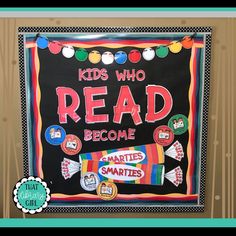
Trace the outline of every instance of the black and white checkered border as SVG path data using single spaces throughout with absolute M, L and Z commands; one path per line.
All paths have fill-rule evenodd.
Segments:
M 210 83 L 210 71 L 211 51 L 211 34 L 207 34 L 206 36 L 205 57 L 205 61 L 204 82 L 204 92 L 203 97 L 202 128 L 202 135 L 201 140 L 202 138 L 201 153 L 201 165 L 200 174 L 201 172 L 200 181 L 200 194 L 199 203 L 200 205 L 204 205 L 205 199 L 205 192 L 206 172 L 206 164 L 207 148 L 207 144 L 208 124 L 208 109 L 209 103 Z
M 122 206 L 91 206 L 87 207 L 81 206 L 71 207 L 59 206 L 49 206 L 43 211 L 49 213 L 95 213 L 93 212 L 102 213 L 129 212 L 170 212 L 204 212 L 205 190 L 206 168 L 207 135 L 208 119 L 208 104 L 209 98 L 210 76 L 210 63 L 211 57 L 210 53 L 211 49 L 211 27 L 19 27 L 18 30 L 19 54 L 20 85 L 21 101 L 22 130 L 23 146 L 24 176 L 29 176 L 28 146 L 27 125 L 27 104 L 25 83 L 24 56 L 24 33 L 61 32 L 105 32 L 112 32 L 116 33 L 125 32 L 144 32 L 142 33 L 151 32 L 175 32 L 179 33 L 188 32 L 207 33 L 206 38 L 205 64 L 204 85 L 203 111 L 202 126 L 201 166 L 200 187 L 200 194 L 199 205 L 193 206 L 132 206 L 128 205 Z
M 140 32 L 146 33 L 147 31 L 148 33 L 155 32 L 167 32 L 186 33 L 191 32 L 206 33 L 211 32 L 211 27 L 19 27 L 18 30 L 19 33 L 45 33 L 49 32 L 54 33 L 74 33 L 72 32 L 79 33 L 77 32 L 84 33 L 120 33 L 127 32 L 131 33 Z
M 21 105 L 21 114 L 22 130 L 22 134 L 23 154 L 23 168 L 24 176 L 29 176 L 29 172 L 28 151 L 28 143 L 27 128 L 28 130 L 27 121 L 27 105 L 26 90 L 25 85 L 26 87 L 25 80 L 25 72 L 24 67 L 25 69 L 24 60 L 25 57 L 24 52 L 24 36 L 22 35 L 18 35 L 18 40 L 19 60 L 19 65 L 20 85 Z
M 167 212 L 178 213 L 182 212 L 183 213 L 193 213 L 204 212 L 204 206 L 180 206 L 182 207 L 176 206 L 157 206 L 159 207 L 153 206 L 132 206 L 128 205 L 126 206 L 108 206 L 110 207 L 104 206 L 93 206 L 85 207 L 81 206 L 77 207 L 59 207 L 49 206 L 43 210 L 43 212 L 48 213 L 120 213 L 118 212 L 127 213 L 162 213 Z

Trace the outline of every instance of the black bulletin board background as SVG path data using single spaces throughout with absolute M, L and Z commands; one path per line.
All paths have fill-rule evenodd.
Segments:
M 41 137 L 43 148 L 42 166 L 45 179 L 52 193 L 76 194 L 87 192 L 80 187 L 80 172 L 76 173 L 71 179 L 65 180 L 61 174 L 61 161 L 66 157 L 79 162 L 79 155 L 69 156 L 64 153 L 59 146 L 54 146 L 47 143 L 44 137 L 45 130 L 51 125 L 56 124 L 60 125 L 65 129 L 67 134 L 75 134 L 81 139 L 83 146 L 80 153 L 97 151 L 154 143 L 153 136 L 153 132 L 155 128 L 161 125 L 167 125 L 169 119 L 174 115 L 179 114 L 183 114 L 188 117 L 189 111 L 189 101 L 188 96 L 190 81 L 190 75 L 189 64 L 191 53 L 191 49 L 183 49 L 177 54 L 169 53 L 166 58 L 160 58 L 156 57 L 151 61 L 146 61 L 142 58 L 140 62 L 136 64 L 131 63 L 128 61 L 123 65 L 119 65 L 115 62 L 110 65 L 105 65 L 101 62 L 95 65 L 88 61 L 82 62 L 77 61 L 75 57 L 68 59 L 61 54 L 57 55 L 52 55 L 48 49 L 38 49 L 40 65 L 39 82 L 41 93 L 41 97 L 40 110 L 42 118 L 42 130 Z M 165 171 L 167 172 L 180 165 L 183 171 L 183 183 L 176 187 L 166 179 L 163 186 L 117 184 L 118 192 L 122 194 L 137 193 L 144 193 L 146 192 L 159 194 L 178 193 L 186 193 L 186 183 L 185 178 L 188 164 L 187 157 L 188 132 L 181 135 L 176 135 L 174 141 L 178 140 L 183 146 L 185 155 L 181 162 L 179 162 L 169 157 L 165 156 Z M 149 84 L 154 84 L 163 86 L 168 89 L 172 96 L 173 100 L 173 106 L 169 115 L 162 120 L 152 123 L 145 122 L 146 106 L 147 100 L 145 92 L 145 87 Z M 113 118 L 113 107 L 116 103 L 119 92 L 119 88 L 123 85 L 128 85 L 137 104 L 141 105 L 141 110 L 140 115 L 143 122 L 141 125 L 135 126 L 130 115 L 124 114 L 121 124 L 115 124 L 112 122 Z M 88 86 L 94 87 L 107 86 L 108 95 L 96 96 L 95 99 L 105 99 L 106 107 L 95 110 L 95 114 L 104 113 L 109 114 L 109 123 L 85 124 L 85 106 L 84 101 L 83 88 Z M 57 112 L 58 103 L 57 99 L 56 90 L 57 86 L 61 86 L 73 88 L 79 95 L 81 104 L 76 113 L 82 118 L 76 124 L 68 115 L 67 124 L 60 124 Z M 83 129 L 97 130 L 104 129 L 110 130 L 127 129 L 130 128 L 136 128 L 135 140 L 104 142 L 83 141 Z M 87 68 L 107 68 L 109 79 L 105 81 L 78 81 L 78 68 L 84 69 Z M 118 82 L 114 71 L 117 70 L 129 69 L 144 70 L 146 74 L 146 80 L 134 82 L 133 81 Z M 156 97 L 156 111 L 160 110 L 163 105 L 163 100 L 160 95 Z M 97 47 L 90 50 L 98 50 L 101 54 L 108 49 L 103 47 Z M 134 48 L 127 47 L 121 50 L 128 52 Z M 109 49 L 114 54 L 118 49 Z M 71 102 L 68 98 L 67 105 Z M 167 150 L 169 146 L 163 148 Z

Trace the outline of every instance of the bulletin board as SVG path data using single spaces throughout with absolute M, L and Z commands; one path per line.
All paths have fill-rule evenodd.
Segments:
M 20 27 L 18 39 L 19 47 L 24 167 L 24 176 L 38 176 L 46 182 L 51 192 L 51 199 L 45 212 L 194 212 L 204 211 L 206 161 L 207 122 L 210 68 L 211 27 Z

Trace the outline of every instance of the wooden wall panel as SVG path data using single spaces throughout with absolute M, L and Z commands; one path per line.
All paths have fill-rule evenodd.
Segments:
M 1 96 L 0 103 L 0 158 L 1 162 L 0 169 L 1 176 L 0 187 L 2 191 L 0 193 L 0 217 L 9 218 L 20 217 L 35 217 L 109 217 L 138 217 L 142 218 L 165 217 L 189 217 L 234 218 L 236 213 L 235 190 L 234 184 L 236 163 L 235 156 L 235 148 L 236 144 L 234 131 L 236 130 L 234 119 L 236 119 L 235 101 L 236 79 L 235 81 L 236 64 L 235 59 L 236 49 L 235 45 L 236 39 L 236 19 L 230 18 L 212 18 L 208 19 L 204 18 L 137 18 L 61 18 L 8 18 L 0 20 L 0 92 Z M 51 214 L 25 215 L 15 207 L 12 198 L 12 190 L 17 180 L 23 177 L 22 166 L 22 150 L 21 127 L 20 104 L 20 91 L 18 65 L 17 30 L 19 26 L 213 26 L 210 94 L 208 135 L 207 168 L 206 193 L 206 208 L 204 213 L 152 213 L 139 214 L 135 213 L 97 214 Z

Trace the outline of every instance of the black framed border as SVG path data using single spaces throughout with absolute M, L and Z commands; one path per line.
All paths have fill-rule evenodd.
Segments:
M 184 204 L 163 206 L 161 205 L 146 205 L 144 206 L 130 203 L 126 203 L 113 205 L 105 205 L 99 206 L 93 203 L 80 206 L 53 206 L 49 204 L 47 208 L 43 210 L 43 212 L 50 213 L 102 213 L 131 212 L 135 213 L 142 212 L 177 212 L 204 212 L 205 196 L 206 166 L 207 143 L 208 125 L 208 110 L 210 86 L 210 72 L 211 50 L 211 37 L 212 27 L 18 27 L 18 34 L 19 64 L 20 85 L 21 105 L 22 134 L 23 150 L 23 168 L 24 176 L 29 176 L 29 164 L 28 136 L 27 115 L 27 103 L 25 77 L 25 69 L 24 34 L 29 33 L 109 33 L 161 33 L 159 32 L 168 33 L 204 33 L 205 48 L 204 51 L 203 82 L 202 107 L 201 126 L 201 142 L 200 169 L 199 167 L 200 175 L 200 179 L 199 200 L 197 205 L 190 205 Z

